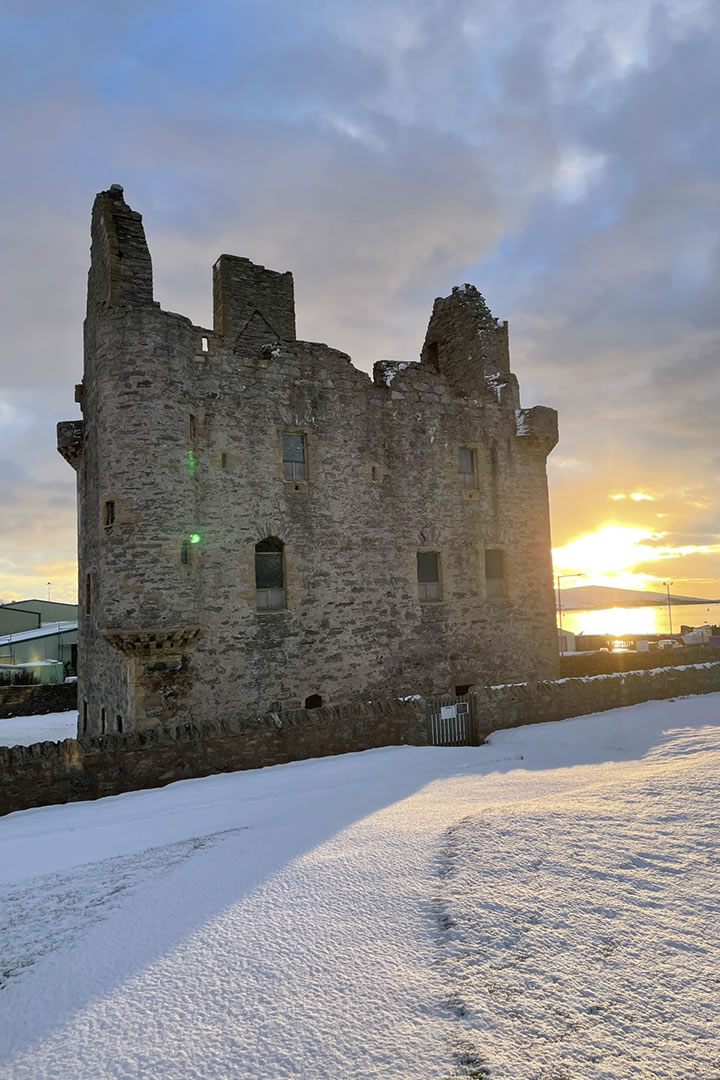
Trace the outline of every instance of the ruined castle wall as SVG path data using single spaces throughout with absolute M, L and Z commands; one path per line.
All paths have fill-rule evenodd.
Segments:
M 202 723 L 235 714 L 238 709 L 295 708 L 313 694 L 332 704 L 412 691 L 451 692 L 455 686 L 553 676 L 557 665 L 545 460 L 557 437 L 553 410 L 519 410 L 515 377 L 496 368 L 501 358 L 482 346 L 482 334 L 507 342 L 475 289 L 436 303 L 436 329 L 459 334 L 461 349 L 438 364 L 380 365 L 374 381 L 352 366 L 347 356 L 322 344 L 295 341 L 291 277 L 224 255 L 215 267 L 215 330 L 195 326 L 181 316 L 159 310 L 141 272 L 135 294 L 126 280 L 119 303 L 104 301 L 114 271 L 107 236 L 123 236 L 134 252 L 134 265 L 143 267 L 134 218 L 126 232 L 96 213 L 93 226 L 93 255 L 86 335 L 83 462 L 79 473 L 81 597 L 89 573 L 93 605 L 80 619 L 80 731 L 135 730 L 185 720 Z M 256 611 L 255 544 L 271 536 L 284 543 L 285 610 Z M 440 557 L 442 598 L 421 604 L 417 579 L 417 550 L 435 551 Z M 307 452 L 307 478 L 296 482 L 283 478 L 282 433 L 302 434 Z M 505 559 L 505 590 L 486 583 L 486 550 Z M 460 447 L 474 452 L 476 484 L 463 488 L 457 469 Z M 463 361 L 469 378 L 461 385 L 462 334 L 474 334 L 476 352 Z M 128 208 L 102 196 L 98 206 L 125 223 Z

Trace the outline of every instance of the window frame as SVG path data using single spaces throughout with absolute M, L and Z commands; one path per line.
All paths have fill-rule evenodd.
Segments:
M 308 440 L 307 435 L 304 431 L 286 430 L 280 432 L 282 470 L 284 482 L 297 484 L 308 482 Z M 299 461 L 285 457 L 285 438 L 295 438 L 301 440 L 303 459 Z
M 457 476 L 460 487 L 465 491 L 477 490 L 477 452 L 475 448 L 467 445 L 462 445 L 458 447 L 457 462 Z M 465 471 L 460 468 L 462 453 L 470 454 L 470 471 Z
M 256 612 L 260 614 L 270 614 L 287 609 L 285 553 L 285 546 L 282 541 L 274 537 L 265 537 L 255 545 L 254 550 L 255 606 Z M 258 587 L 258 556 L 262 557 L 273 556 L 279 556 L 280 562 L 280 570 L 281 586 L 269 587 Z M 264 550 L 257 550 L 264 544 L 273 544 L 277 546 Z
M 443 601 L 442 564 L 441 552 L 438 548 L 419 548 L 416 552 L 416 573 L 418 600 L 420 604 L 426 604 L 439 603 Z M 432 581 L 420 581 L 420 559 L 421 555 L 435 555 L 437 578 Z
M 504 599 L 508 597 L 507 578 L 507 561 L 505 549 L 497 546 L 495 547 L 485 547 L 484 552 L 486 597 L 491 600 L 498 599 Z M 498 576 L 490 577 L 488 573 L 488 554 L 499 554 L 502 558 L 502 576 Z

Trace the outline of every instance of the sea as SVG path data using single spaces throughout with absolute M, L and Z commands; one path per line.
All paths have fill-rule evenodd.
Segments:
M 720 626 L 720 601 L 708 604 L 686 605 L 672 605 L 670 609 L 665 605 L 641 607 L 619 607 L 599 609 L 562 609 L 562 628 L 573 633 L 620 635 L 679 633 L 682 625 L 695 627 L 708 623 Z

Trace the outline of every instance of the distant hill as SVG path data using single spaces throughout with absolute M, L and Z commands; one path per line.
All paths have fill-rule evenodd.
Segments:
M 561 589 L 562 609 L 597 609 L 613 607 L 629 607 L 652 606 L 667 604 L 667 595 L 663 592 L 640 591 L 600 586 L 586 586 Z M 719 601 L 690 597 L 670 594 L 671 605 L 713 604 Z

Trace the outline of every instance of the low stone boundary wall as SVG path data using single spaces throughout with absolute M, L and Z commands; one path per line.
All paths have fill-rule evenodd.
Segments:
M 43 715 L 77 709 L 77 682 L 67 683 L 28 685 L 0 686 L 0 720 L 20 716 Z
M 493 731 L 529 724 L 555 721 L 640 703 L 645 701 L 672 698 L 685 695 L 720 692 L 720 662 L 697 665 L 650 669 L 625 673 L 561 679 L 550 682 L 530 683 L 487 687 L 472 692 L 475 734 L 479 743 Z
M 134 733 L 38 743 L 25 747 L 0 747 L 0 814 L 37 806 L 100 797 L 135 790 L 163 786 L 174 781 L 383 746 L 428 743 L 424 704 L 419 698 L 408 701 L 397 700 L 278 713 L 200 726 L 189 724 Z
M 161 786 L 184 779 L 390 745 L 427 745 L 428 735 L 425 700 L 416 697 L 266 715 L 199 726 L 188 724 L 136 733 L 40 743 L 27 747 L 0 747 L 0 814 L 37 806 L 88 799 Z M 546 682 L 487 687 L 471 692 L 476 742 L 481 742 L 491 731 L 533 723 L 554 721 L 648 701 L 692 694 L 720 692 L 720 662 Z

